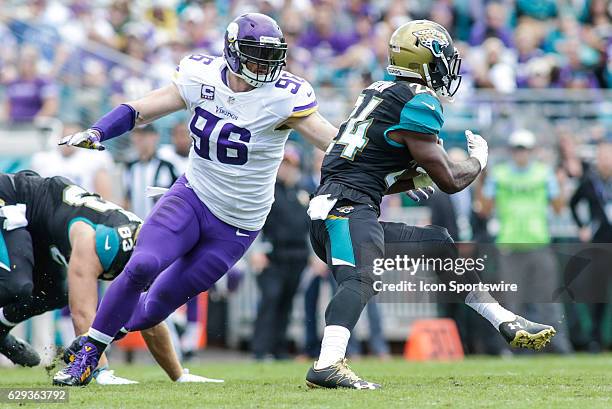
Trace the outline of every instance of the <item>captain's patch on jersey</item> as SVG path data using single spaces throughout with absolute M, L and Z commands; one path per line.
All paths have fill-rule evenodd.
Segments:
M 210 85 L 202 84 L 201 91 L 201 98 L 209 100 L 214 100 L 215 94 L 215 87 Z

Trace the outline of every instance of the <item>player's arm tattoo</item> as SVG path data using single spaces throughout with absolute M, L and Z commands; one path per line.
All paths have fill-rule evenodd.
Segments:
M 395 131 L 388 134 L 392 139 L 404 144 L 409 150 L 414 160 L 427 172 L 430 177 L 442 191 L 451 194 L 461 191 L 473 182 L 481 171 L 479 162 L 474 158 L 459 162 L 455 162 L 450 159 L 443 148 L 437 142 L 437 136 L 432 134 L 431 135 L 405 131 Z
M 456 191 L 461 191 L 473 182 L 476 178 L 480 172 L 481 168 L 479 161 L 475 158 L 468 158 L 467 160 L 460 162 L 453 162 L 449 160 L 450 165 L 451 164 L 450 168 L 453 173 L 453 178 L 455 182 L 455 186 Z

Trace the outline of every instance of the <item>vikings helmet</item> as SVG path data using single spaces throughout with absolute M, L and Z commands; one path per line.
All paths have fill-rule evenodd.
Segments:
M 276 22 L 271 18 L 265 15 L 257 13 L 247 13 L 238 17 L 228 25 L 225 35 L 224 57 L 230 70 L 249 84 L 258 88 L 266 83 L 277 81 L 286 62 L 287 45 L 285 41 L 281 30 Z
M 389 65 L 386 69 L 388 73 L 395 76 L 419 79 L 423 81 L 440 95 L 451 98 L 457 91 L 461 81 L 460 71 L 461 60 L 449 34 L 443 26 L 428 20 L 414 20 L 402 25 L 392 34 L 389 44 Z

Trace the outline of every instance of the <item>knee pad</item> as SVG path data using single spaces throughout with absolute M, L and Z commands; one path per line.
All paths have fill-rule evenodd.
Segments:
M 326 325 L 339 325 L 352 330 L 358 321 L 362 311 L 368 302 L 376 293 L 372 285 L 366 282 L 370 280 L 360 280 L 356 277 L 351 277 L 340 284 L 338 290 L 327 307 L 325 314 Z
M 124 272 L 133 283 L 134 283 L 142 290 L 151 282 L 155 279 L 159 272 L 160 264 L 159 259 L 154 255 L 150 253 L 141 251 L 137 249 L 132 256 L 126 266 Z
M 361 300 L 365 303 L 375 295 L 378 294 L 374 287 L 375 278 L 373 274 L 363 274 L 359 277 L 354 277 L 344 281 L 341 285 L 342 287 L 351 291 L 359 295 L 360 300 Z

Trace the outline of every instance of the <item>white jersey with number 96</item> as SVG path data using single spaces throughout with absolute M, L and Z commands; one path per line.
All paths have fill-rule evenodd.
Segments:
M 309 115 L 317 109 L 317 102 L 311 85 L 305 80 L 284 71 L 277 81 L 246 92 L 233 92 L 227 85 L 228 68 L 223 58 L 196 54 L 184 58 L 178 67 L 173 80 L 191 114 L 187 125 L 194 140 L 190 153 L 186 174 L 187 180 L 201 201 L 222 221 L 242 229 L 254 231 L 262 228 L 274 199 L 274 187 L 277 171 L 283 156 L 284 146 L 291 130 L 280 126 L 289 118 Z

